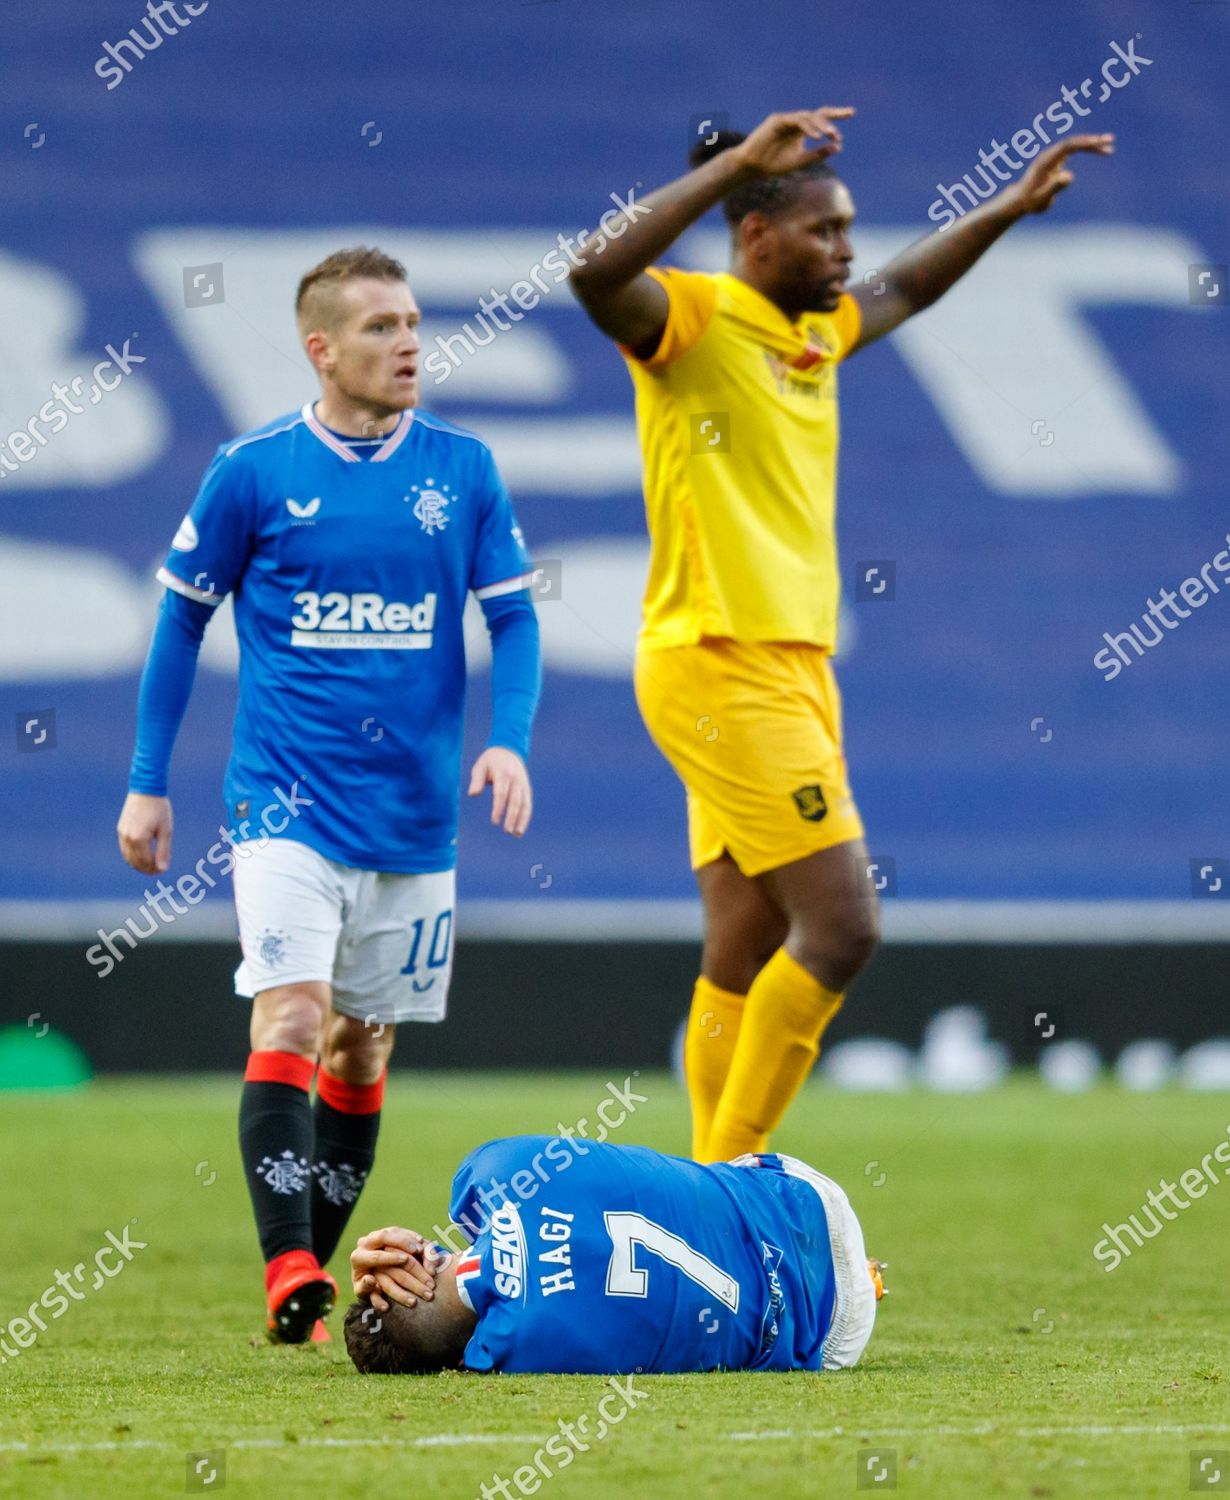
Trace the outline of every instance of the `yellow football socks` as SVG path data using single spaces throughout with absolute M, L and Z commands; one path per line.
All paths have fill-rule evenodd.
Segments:
M 843 996 L 826 989 L 781 947 L 759 973 L 748 992 L 734 1052 L 700 1160 L 723 1161 L 748 1152 L 764 1151 L 770 1134 L 805 1081 L 818 1055 L 820 1037 L 842 1004 Z
M 702 1154 L 716 1107 L 724 1085 L 739 1034 L 746 996 L 721 989 L 702 976 L 696 982 L 685 1038 L 684 1063 L 693 1123 L 692 1154 L 696 1160 L 705 1160 Z

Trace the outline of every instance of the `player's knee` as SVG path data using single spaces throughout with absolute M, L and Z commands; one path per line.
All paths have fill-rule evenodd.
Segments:
M 327 1072 L 348 1083 L 365 1085 L 377 1082 L 386 1068 L 393 1044 L 395 1027 L 390 1023 L 379 1022 L 374 1019 L 362 1020 L 338 1014 L 332 1017 L 326 1029 L 321 1050 L 321 1065 Z
M 790 934 L 789 949 L 798 962 L 825 988 L 837 992 L 843 992 L 870 960 L 879 940 L 878 910 L 875 903 L 859 901 L 837 912 L 826 912 L 814 922 L 806 924 Z
M 286 1052 L 314 1058 L 319 1048 L 326 1007 L 326 1001 L 312 989 L 288 986 L 259 994 L 254 1004 L 251 1030 L 253 1050 Z
M 711 941 L 707 935 L 702 954 L 702 969 L 707 978 L 718 987 L 736 994 L 746 994 L 760 971 L 775 951 L 780 947 L 784 937 L 784 930 L 768 934 L 754 930 Z
M 747 930 L 747 950 L 758 973 L 785 941 L 789 928 L 788 918 L 775 910 L 759 913 L 756 923 Z
M 703 972 L 718 987 L 740 994 L 746 993 L 760 971 L 785 940 L 789 927 L 786 917 L 756 894 L 754 900 L 730 901 L 707 916 L 703 953 Z

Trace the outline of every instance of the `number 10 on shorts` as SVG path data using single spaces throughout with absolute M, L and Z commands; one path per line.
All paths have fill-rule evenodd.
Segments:
M 446 966 L 450 953 L 453 917 L 453 908 L 448 908 L 439 912 L 435 919 L 425 959 L 425 967 L 430 970 L 437 970 Z M 407 962 L 399 973 L 413 977 L 418 971 L 418 964 L 427 919 L 419 917 L 411 925 L 412 941 Z

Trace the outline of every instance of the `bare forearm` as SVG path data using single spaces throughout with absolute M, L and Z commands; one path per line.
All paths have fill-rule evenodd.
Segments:
M 935 232 L 911 246 L 886 267 L 883 278 L 906 305 L 909 315 L 931 305 L 965 274 L 996 240 L 1022 216 L 1023 210 L 1006 194 L 1001 194 L 967 214 L 949 227 Z
M 913 245 L 884 269 L 878 288 L 858 287 L 853 293 L 862 313 L 862 326 L 857 347 L 862 347 L 889 333 L 914 314 L 931 305 L 952 286 L 1011 225 L 1024 215 L 1048 212 L 1056 197 L 1075 180 L 1069 161 L 1074 154 L 1112 155 L 1115 138 L 1105 134 L 1072 136 L 1051 146 L 1033 161 L 1023 177 L 956 222 Z
M 578 251 L 571 279 L 578 289 L 602 290 L 624 285 L 655 263 L 685 230 L 755 172 L 744 165 L 738 150 L 728 150 L 686 175 L 658 189 L 638 204 L 640 213 L 623 212 Z

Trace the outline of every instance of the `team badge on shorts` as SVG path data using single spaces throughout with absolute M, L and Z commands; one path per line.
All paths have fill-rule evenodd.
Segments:
M 800 814 L 806 821 L 820 822 L 826 815 L 828 810 L 822 789 L 818 784 L 803 785 L 792 793 L 793 799 Z
M 258 951 L 260 962 L 267 967 L 274 968 L 281 964 L 285 956 L 286 933 L 267 928 L 260 938 Z

